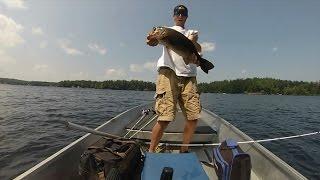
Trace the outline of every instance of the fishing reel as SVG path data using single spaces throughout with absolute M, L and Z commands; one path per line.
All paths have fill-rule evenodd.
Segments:
M 149 113 L 156 114 L 155 110 L 151 109 L 143 109 L 141 113 L 143 115 L 148 115 Z

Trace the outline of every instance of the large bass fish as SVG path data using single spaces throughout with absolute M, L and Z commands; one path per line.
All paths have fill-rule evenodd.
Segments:
M 214 68 L 214 65 L 209 61 L 201 57 L 196 48 L 193 42 L 184 35 L 181 33 L 173 29 L 165 27 L 159 26 L 161 27 L 154 27 L 152 31 L 148 34 L 150 34 L 149 38 L 156 39 L 157 41 L 155 45 L 159 43 L 174 51 L 174 52 L 183 57 L 185 64 L 189 64 L 192 56 L 194 54 L 196 55 L 198 60 L 199 60 L 201 69 L 206 73 L 213 68 Z

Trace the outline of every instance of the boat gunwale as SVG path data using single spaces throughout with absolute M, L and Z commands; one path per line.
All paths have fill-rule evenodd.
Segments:
M 255 142 L 254 143 L 250 143 L 250 144 L 258 153 L 262 155 L 267 159 L 269 159 L 271 163 L 273 163 L 276 167 L 282 167 L 277 169 L 287 174 L 293 174 L 300 179 L 307 179 L 305 176 L 300 173 L 295 169 L 266 148 L 259 143 Z M 252 141 L 253 139 L 249 136 L 233 125 L 227 121 L 223 118 L 208 110 L 204 108 L 202 110 L 216 118 L 218 120 L 225 126 L 232 130 L 235 134 L 239 136 L 245 140 Z M 284 167 L 286 168 L 281 168 Z
M 17 176 L 12 180 L 19 180 L 24 178 L 30 174 L 34 172 L 38 169 L 45 165 L 57 157 L 61 154 L 74 146 L 86 138 L 88 138 L 89 135 L 93 135 L 91 133 L 87 133 L 76 140 L 65 146 L 64 147 L 48 157 L 35 165 Z M 104 123 L 96 128 L 94 129 L 97 130 L 98 130 L 104 127 L 111 122 L 117 119 L 124 114 L 134 109 L 138 108 L 142 106 L 145 106 L 150 103 L 144 103 L 146 104 L 138 105 L 122 112 L 116 116 L 108 120 Z

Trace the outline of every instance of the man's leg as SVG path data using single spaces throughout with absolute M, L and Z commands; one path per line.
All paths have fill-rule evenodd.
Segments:
M 170 121 L 174 120 L 176 111 L 177 97 L 176 88 L 177 90 L 176 76 L 174 71 L 168 68 L 160 68 L 159 70 L 159 74 L 156 85 L 156 97 L 155 110 L 158 116 L 158 120 L 154 127 L 153 126 L 151 137 L 151 143 L 149 148 L 149 152 L 154 152 L 164 132 L 164 131 L 170 122 Z
M 150 147 L 149 148 L 149 152 L 154 152 L 156 147 L 157 147 L 162 136 L 165 129 L 168 125 L 170 121 L 157 121 L 157 122 L 153 128 L 152 130 L 151 139 Z
M 200 100 L 200 96 L 198 92 L 196 78 L 194 77 L 184 78 L 184 88 L 179 99 L 179 104 L 182 111 L 185 116 L 186 120 L 184 130 L 183 140 L 183 144 L 188 144 L 190 143 L 195 130 L 197 125 L 198 120 L 200 117 L 201 107 Z M 188 146 L 182 146 L 180 150 L 180 152 L 184 152 L 188 150 Z
M 196 119 L 194 120 L 186 120 L 185 127 L 184 127 L 183 144 L 189 144 L 196 128 L 196 127 L 198 120 Z M 180 150 L 180 152 L 184 152 L 188 151 L 188 146 L 182 146 Z

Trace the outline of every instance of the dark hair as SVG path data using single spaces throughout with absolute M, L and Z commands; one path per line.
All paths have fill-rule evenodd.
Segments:
M 175 7 L 174 10 L 173 14 L 175 15 L 179 15 L 180 14 L 184 16 L 188 17 L 188 10 L 186 6 L 182 5 L 179 5 Z

